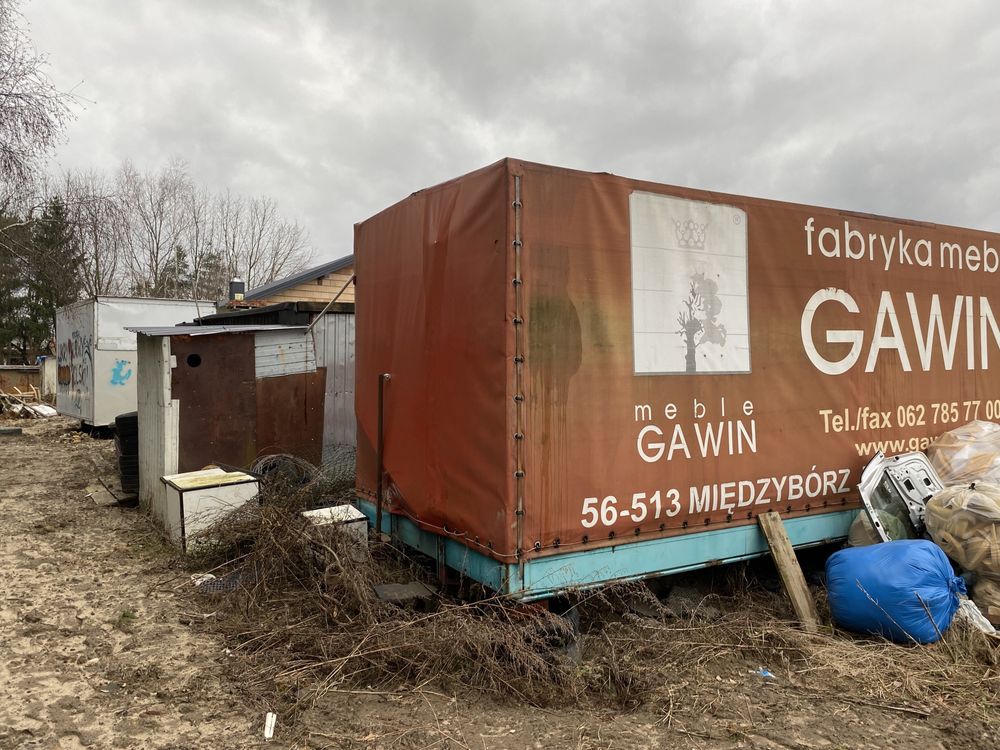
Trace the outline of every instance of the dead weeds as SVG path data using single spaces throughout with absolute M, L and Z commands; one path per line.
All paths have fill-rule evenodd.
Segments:
M 710 595 L 712 618 L 699 605 L 681 614 L 640 583 L 581 593 L 571 599 L 581 627 L 538 606 L 520 605 L 487 595 L 461 600 L 438 594 L 424 610 L 383 602 L 374 593 L 375 584 L 430 578 L 423 565 L 385 543 L 363 551 L 335 534 L 320 534 L 299 514 L 335 494 L 322 478 L 288 481 L 287 477 L 265 483 L 262 506 L 228 519 L 210 532 L 221 542 L 200 557 L 201 570 L 211 563 L 217 576 L 239 572 L 235 591 L 212 597 L 208 607 L 217 614 L 199 625 L 223 633 L 234 652 L 244 654 L 248 682 L 288 716 L 310 706 L 327 691 L 388 694 L 404 690 L 469 690 L 538 706 L 602 706 L 620 711 L 653 710 L 667 726 L 693 725 L 704 712 L 716 710 L 727 689 L 747 705 L 732 714 L 752 723 L 751 699 L 761 690 L 802 699 L 873 707 L 922 717 L 972 712 L 989 727 L 1000 728 L 998 652 L 995 640 L 957 623 L 937 645 L 914 647 L 840 632 L 830 627 L 811 635 L 794 624 L 782 595 L 763 591 L 734 567 L 721 592 Z
M 537 704 L 547 704 L 573 690 L 577 670 L 561 649 L 574 638 L 570 623 L 538 606 L 517 606 L 493 596 L 463 602 L 438 595 L 423 608 L 406 607 L 378 599 L 375 584 L 429 578 L 421 566 L 388 544 L 376 544 L 368 551 L 334 532 L 323 533 L 300 515 L 300 511 L 315 507 L 332 494 L 322 478 L 299 485 L 280 479 L 266 483 L 260 507 L 230 517 L 207 532 L 218 543 L 202 551 L 196 564 L 202 567 L 224 560 L 212 568 L 218 579 L 235 582 L 235 591 L 214 596 L 211 606 L 220 613 L 214 619 L 233 649 L 250 657 L 252 684 L 295 712 L 328 690 L 392 691 L 405 686 L 461 686 Z

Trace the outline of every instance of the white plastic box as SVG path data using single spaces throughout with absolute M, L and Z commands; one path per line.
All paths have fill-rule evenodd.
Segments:
M 60 414 L 77 418 L 92 426 L 111 425 L 117 415 L 137 410 L 137 352 L 136 335 L 124 328 L 145 325 L 173 325 L 215 312 L 214 302 L 204 301 L 109 297 L 98 297 L 61 308 L 56 312 L 56 361 L 57 365 L 56 408 Z
M 158 506 L 155 501 L 152 510 L 154 517 L 163 528 L 172 542 L 188 552 L 199 540 L 198 535 L 208 529 L 227 514 L 241 507 L 256 497 L 259 489 L 257 480 L 242 472 L 229 472 L 215 467 L 207 469 L 161 477 L 167 491 L 153 496 L 161 500 Z
M 327 534 L 343 534 L 351 541 L 350 553 L 355 563 L 363 560 L 368 544 L 368 524 L 367 517 L 353 505 L 344 504 L 315 509 L 301 512 L 302 516 L 311 522 L 314 537 L 322 542 Z

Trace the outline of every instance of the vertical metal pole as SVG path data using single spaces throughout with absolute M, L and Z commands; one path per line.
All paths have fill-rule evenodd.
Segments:
M 515 329 L 515 355 L 514 359 L 515 401 L 515 432 L 514 437 L 516 502 L 515 518 L 516 530 L 516 554 L 518 562 L 519 586 L 523 587 L 524 581 L 525 456 L 524 441 L 525 418 L 524 414 L 525 358 L 524 309 L 522 265 L 522 221 L 521 176 L 514 177 L 515 198 L 512 206 L 514 213 L 514 237 L 513 241 L 514 261 L 514 278 L 515 316 L 513 322 Z
M 376 458 L 377 463 L 376 484 L 376 517 L 375 521 L 376 541 L 380 541 L 382 532 L 383 490 L 383 482 L 384 468 L 383 464 L 384 444 L 384 387 L 391 377 L 390 373 L 380 373 L 378 382 L 377 403 L 377 435 Z

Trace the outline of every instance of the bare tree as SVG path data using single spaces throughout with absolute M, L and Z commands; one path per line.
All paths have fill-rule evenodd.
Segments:
M 190 274 L 191 296 L 196 299 L 218 297 L 221 292 L 218 277 L 221 264 L 221 255 L 216 246 L 216 237 L 217 217 L 213 209 L 212 196 L 208 190 L 192 185 L 184 197 L 185 207 L 188 217 L 183 244 L 187 249 L 190 265 Z
M 129 291 L 121 272 L 124 266 L 123 214 L 117 198 L 114 184 L 104 174 L 94 171 L 65 174 L 62 190 L 83 258 L 82 275 L 83 289 L 87 296 L 110 295 L 122 295 Z
M 296 270 L 306 247 L 305 233 L 297 223 L 284 221 L 280 217 L 275 203 L 271 198 L 259 197 L 249 200 L 242 229 L 242 245 L 236 253 L 234 268 L 250 287 L 257 286 Z
M 65 196 L 84 256 L 84 286 L 89 294 L 123 294 L 220 299 L 230 278 L 238 274 L 252 287 L 304 268 L 312 256 L 306 232 L 296 223 L 283 218 L 274 200 L 265 197 L 249 198 L 227 191 L 215 194 L 193 182 L 183 161 L 175 158 L 159 171 L 143 172 L 126 160 L 111 178 L 95 172 L 69 173 L 58 191 Z
M 190 184 L 183 163 L 175 160 L 158 173 L 141 173 L 128 160 L 123 164 L 116 178 L 120 202 L 126 218 L 125 235 L 126 244 L 125 261 L 135 293 L 150 296 L 178 296 L 182 261 L 178 253 L 186 219 L 182 200 Z
M 35 51 L 24 29 L 24 19 L 19 10 L 19 0 L 0 0 L 0 181 L 14 184 L 28 182 L 38 165 L 38 160 L 52 148 L 70 115 L 68 95 L 56 89 L 44 72 L 46 58 Z

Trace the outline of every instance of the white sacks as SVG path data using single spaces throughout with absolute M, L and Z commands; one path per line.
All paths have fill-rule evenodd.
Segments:
M 926 454 L 945 486 L 954 485 L 964 485 L 974 481 L 982 481 L 1000 485 L 1000 424 L 986 421 L 976 420 L 949 431 L 937 438 L 926 450 Z
M 977 578 L 972 593 L 973 600 L 992 623 L 1000 623 L 1000 518 L 1000 486 L 981 482 L 948 487 L 936 495 L 927 503 L 925 521 L 927 530 L 938 545 L 965 570 L 977 573 Z

